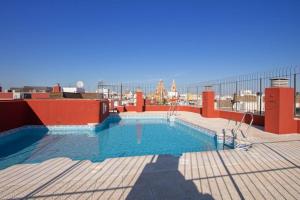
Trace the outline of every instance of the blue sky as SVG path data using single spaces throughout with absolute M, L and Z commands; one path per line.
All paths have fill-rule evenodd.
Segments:
M 185 0 L 180 1 L 146 0 L 127 1 L 123 0 L 97 1 L 84 0 L 76 1 L 54 0 L 44 1 L 0 0 L 0 83 L 5 87 L 27 85 L 52 85 L 57 82 L 66 85 L 74 83 L 78 80 L 83 80 L 90 90 L 95 88 L 97 80 L 125 81 L 145 81 L 152 82 L 159 79 L 170 80 L 175 79 L 180 83 L 189 82 L 196 82 L 259 71 L 264 71 L 272 68 L 300 64 L 300 1 L 284 0 L 280 1 L 274 0 L 267 1 L 257 0 L 197 0 L 193 1 Z

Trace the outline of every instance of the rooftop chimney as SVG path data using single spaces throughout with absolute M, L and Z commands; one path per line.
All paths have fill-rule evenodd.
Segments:
M 284 87 L 288 87 L 289 79 L 285 78 L 274 78 L 270 79 L 271 81 L 271 87 L 274 88 L 274 87 L 279 88 Z
M 211 85 L 207 85 L 205 86 L 204 87 L 205 91 L 212 91 L 213 90 L 213 86 Z
M 59 83 L 57 83 L 54 87 L 53 85 L 52 92 L 55 93 L 60 93 L 61 91 L 61 87 Z

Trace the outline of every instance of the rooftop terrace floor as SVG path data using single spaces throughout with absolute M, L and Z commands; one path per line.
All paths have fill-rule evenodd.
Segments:
M 300 199 L 300 134 L 276 135 L 264 132 L 258 128 L 252 128 L 249 134 L 250 139 L 255 143 L 249 151 L 235 150 L 210 151 L 206 152 L 186 153 L 179 157 L 155 155 L 151 156 L 142 156 L 108 159 L 100 163 L 93 163 L 89 161 L 74 161 L 67 158 L 56 158 L 37 164 L 24 164 L 16 165 L 0 171 L 0 199 L 17 199 L 21 198 L 30 199 L 201 199 Z M 179 112 L 178 117 L 216 131 L 219 133 L 226 124 L 228 120 L 218 119 L 206 119 L 194 113 Z M 144 115 L 149 113 L 145 111 Z

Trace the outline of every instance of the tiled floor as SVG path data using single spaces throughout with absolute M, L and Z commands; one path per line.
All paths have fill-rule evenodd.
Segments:
M 163 156 L 144 156 L 110 159 L 100 163 L 92 163 L 88 161 L 73 161 L 67 158 L 58 158 L 37 164 L 15 165 L 0 172 L 0 199 L 130 199 L 225 199 L 300 199 L 300 134 L 280 136 L 275 135 L 253 128 L 249 135 L 255 143 L 249 151 L 231 150 L 191 153 L 185 153 L 181 157 Z M 218 119 L 205 119 L 196 114 L 181 112 L 178 117 L 219 132 L 226 123 L 226 120 Z

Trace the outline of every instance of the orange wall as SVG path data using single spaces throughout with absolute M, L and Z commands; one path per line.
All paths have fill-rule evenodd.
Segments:
M 49 93 L 29 93 L 31 94 L 31 98 L 34 99 L 45 99 L 49 98 Z M 4 100 L 6 99 L 10 100 L 13 99 L 13 93 L 11 92 L 0 92 L 0 99 Z
M 0 92 L 0 99 L 4 99 L 2 100 L 6 99 L 10 99 L 9 100 L 13 99 L 13 93 L 11 92 Z
M 145 111 L 168 111 L 170 107 L 171 106 L 161 105 L 146 105 L 145 107 Z
M 31 110 L 25 101 L 19 100 L 12 100 L 8 101 L 0 101 L 0 132 L 3 131 L 23 126 L 24 125 L 29 124 L 30 121 L 33 116 Z
M 145 105 L 144 108 L 145 111 L 168 111 L 170 107 L 171 106 L 165 105 Z M 201 112 L 202 108 L 198 107 L 186 106 L 177 106 L 177 110 L 180 111 L 184 111 L 197 113 L 201 114 Z M 136 106 L 132 106 L 128 105 L 130 106 L 118 106 L 117 108 L 118 112 L 127 112 L 125 111 L 132 112 L 136 112 Z
M 91 123 L 97 123 L 101 122 L 101 102 L 97 100 L 67 100 L 63 99 L 59 100 L 54 100 L 25 100 L 31 108 L 39 118 L 43 124 L 50 125 L 77 125 Z
M 242 119 L 243 115 L 243 113 L 232 112 L 228 111 L 214 110 L 214 116 L 217 117 L 221 118 L 234 120 L 239 121 Z M 170 107 L 171 106 L 163 105 L 145 105 L 145 111 L 168 111 Z M 177 110 L 180 111 L 184 111 L 196 113 L 202 114 L 202 108 L 189 106 L 177 106 Z M 253 124 L 257 125 L 264 126 L 264 116 L 254 115 L 254 120 Z M 126 106 L 124 110 L 122 106 L 119 106 L 118 109 L 119 112 L 134 111 L 136 111 L 134 107 L 135 106 Z M 249 116 L 248 118 L 247 116 L 245 120 L 248 124 L 250 121 Z M 299 123 L 300 125 L 300 120 Z
M 118 112 L 125 112 L 125 107 L 123 106 L 117 106 L 116 108 Z
M 97 100 L 70 100 L 60 99 L 54 100 L 50 99 L 38 100 L 31 99 L 31 100 L 4 101 L 0 101 L 0 120 L 1 122 L 0 127 L 0 131 L 7 130 L 25 125 L 85 125 L 88 123 L 99 123 L 103 121 L 109 114 L 108 105 L 108 101 L 104 100 L 103 101 Z M 107 106 L 105 113 L 102 112 L 104 104 Z
M 145 111 L 168 111 L 170 107 L 171 106 L 161 105 L 146 105 L 145 107 Z M 177 110 L 180 111 L 184 111 L 198 113 L 200 114 L 201 112 L 201 108 L 197 107 L 187 106 L 177 106 Z
M 125 107 L 125 111 L 130 111 L 128 112 L 135 111 L 136 111 L 136 106 L 132 105 L 126 105 Z
M 178 106 L 178 111 L 184 111 L 196 113 L 201 114 L 202 110 L 203 109 L 199 107 L 185 106 Z
M 50 93 L 31 93 L 31 98 L 34 99 L 48 99 L 50 95 L 48 94 Z
M 228 111 L 224 111 L 218 110 L 217 113 L 218 113 L 218 117 L 222 118 L 227 119 L 238 121 L 241 121 L 242 117 L 243 117 L 244 113 L 232 112 Z M 255 125 L 264 126 L 264 116 L 256 115 L 254 115 L 254 117 L 253 124 Z M 245 122 L 248 123 L 250 123 L 251 118 L 250 120 L 249 116 L 246 116 L 245 118 Z
M 298 119 L 295 119 L 295 120 L 297 124 L 297 133 L 300 133 L 300 119 L 296 118 Z

